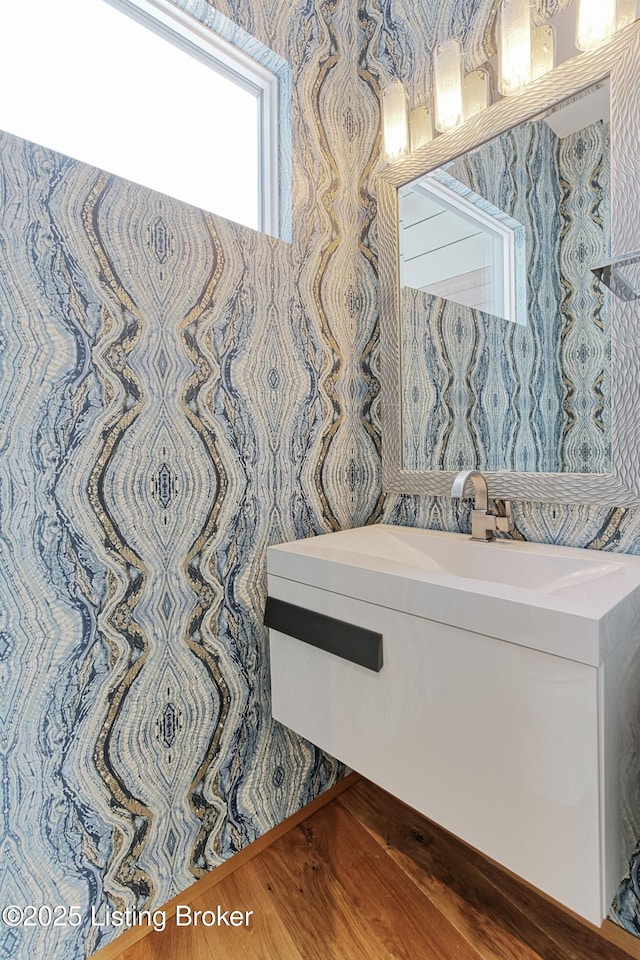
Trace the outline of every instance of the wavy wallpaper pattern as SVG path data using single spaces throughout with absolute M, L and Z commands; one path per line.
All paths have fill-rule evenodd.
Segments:
M 0 883 L 5 903 L 77 903 L 87 921 L 89 907 L 158 906 L 330 785 L 344 772 L 340 764 L 270 719 L 266 632 L 261 623 L 265 595 L 265 553 L 267 544 L 381 519 L 453 529 L 467 517 L 448 501 L 383 498 L 380 483 L 375 175 L 379 162 L 379 84 L 395 71 L 424 77 L 425 40 L 457 31 L 477 64 L 490 41 L 491 8 L 487 0 L 417 6 L 408 0 L 354 4 L 332 0 L 181 0 L 179 5 L 215 26 L 225 16 L 292 64 L 293 244 L 276 241 L 5 134 L 0 135 L 0 723 L 2 841 Z M 520 504 L 516 514 L 520 536 L 640 553 L 640 512 Z M 116 933 L 84 922 L 80 928 L 0 929 L 0 957 L 83 960 Z M 620 909 L 633 923 L 636 888 L 631 877 Z
M 343 773 L 343 766 L 271 720 L 266 632 L 261 622 L 265 596 L 266 545 L 365 521 L 380 510 L 379 439 L 362 414 L 376 391 L 375 379 L 361 376 L 375 342 L 375 299 L 365 305 L 358 296 L 356 270 L 361 240 L 359 189 L 363 135 L 374 148 L 378 114 L 367 115 L 358 92 L 357 30 L 351 8 L 329 3 L 263 3 L 216 11 L 215 22 L 228 13 L 293 64 L 294 242 L 274 240 L 10 136 L 1 135 L 0 280 L 1 377 L 0 540 L 0 674 L 2 682 L 3 843 L 0 869 L 3 901 L 78 905 L 85 921 L 81 928 L 0 929 L 0 956 L 19 960 L 40 955 L 76 960 L 89 955 L 117 931 L 88 923 L 90 908 L 159 906 L 330 785 Z M 183 4 L 202 15 L 202 4 Z

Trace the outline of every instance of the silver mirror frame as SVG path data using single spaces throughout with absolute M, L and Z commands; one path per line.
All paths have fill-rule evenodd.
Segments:
M 443 135 L 387 168 L 378 177 L 379 270 L 381 305 L 381 398 L 383 490 L 394 493 L 449 496 L 455 473 L 448 471 L 410 471 L 403 469 L 402 458 L 398 205 L 398 188 L 608 77 L 611 83 L 611 256 L 640 248 L 640 25 L 638 21 L 620 32 L 605 46 L 571 59 L 512 97 L 502 99 L 449 134 Z M 611 474 L 486 472 L 492 497 L 539 502 L 640 505 L 640 301 L 627 302 L 611 297 Z

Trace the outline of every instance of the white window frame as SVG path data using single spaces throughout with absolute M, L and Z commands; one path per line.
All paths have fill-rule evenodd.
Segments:
M 258 107 L 258 179 L 259 230 L 275 237 L 280 235 L 279 211 L 280 207 L 279 189 L 280 175 L 278 159 L 278 76 L 168 0 L 103 0 L 109 4 L 182 49 L 225 77 L 256 96 Z

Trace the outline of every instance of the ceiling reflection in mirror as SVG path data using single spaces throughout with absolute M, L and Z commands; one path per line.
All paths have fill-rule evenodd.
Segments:
M 590 269 L 609 256 L 609 85 L 601 84 L 492 140 L 398 190 L 399 223 L 403 469 L 458 471 L 472 467 L 487 471 L 602 473 L 610 471 L 610 361 L 609 294 Z

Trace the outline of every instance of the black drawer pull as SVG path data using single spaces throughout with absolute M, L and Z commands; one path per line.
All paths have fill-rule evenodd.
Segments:
M 383 664 L 382 643 L 383 635 L 295 605 L 272 597 L 268 597 L 264 617 L 264 624 L 268 627 L 374 671 L 379 673 Z

